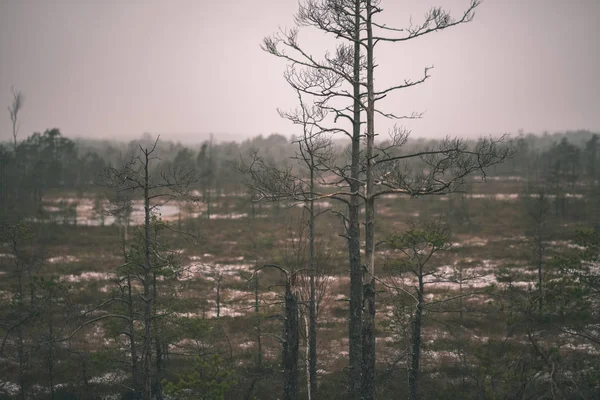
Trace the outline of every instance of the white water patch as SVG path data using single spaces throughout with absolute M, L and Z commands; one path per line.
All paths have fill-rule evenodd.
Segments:
M 75 220 L 78 225 L 94 226 L 111 225 L 125 222 L 119 221 L 109 212 L 110 204 L 105 200 L 101 200 L 98 205 L 98 199 L 87 198 L 61 198 L 45 199 L 45 210 L 52 214 L 50 219 L 59 223 L 71 223 Z M 206 213 L 206 204 L 194 202 L 173 201 L 165 204 L 152 204 L 151 215 L 155 215 L 167 222 L 175 222 L 181 219 L 198 218 Z M 143 225 L 145 220 L 144 200 L 133 200 L 131 203 L 132 211 L 126 223 L 131 226 Z M 222 213 L 210 214 L 210 219 L 237 219 L 248 218 L 248 213 L 230 212 L 232 213 Z M 75 212 L 74 216 L 61 215 L 61 213 L 68 213 L 69 208 Z M 257 218 L 266 218 L 265 213 L 253 216 Z M 236 195 L 229 194 L 222 197 L 236 197 Z
M 504 193 L 490 194 L 475 193 L 473 194 L 466 194 L 465 196 L 470 199 L 490 199 L 504 201 L 513 201 L 519 199 L 520 195 L 516 193 L 502 194 Z
M 255 301 L 254 294 L 252 291 L 245 291 L 234 289 L 226 288 L 221 290 L 221 298 L 227 301 L 238 302 L 242 301 L 251 303 Z M 261 298 L 263 295 L 261 292 Z
M 600 350 L 595 346 L 591 343 L 580 343 L 576 344 L 570 343 L 566 345 L 565 346 L 565 347 L 571 350 L 584 352 L 590 354 L 596 355 L 600 354 Z
M 533 198 L 537 198 L 540 196 L 534 193 L 532 194 L 506 193 L 472 193 L 468 194 L 465 194 L 465 197 L 471 199 L 481 199 L 503 201 L 515 201 L 523 197 Z M 567 193 L 563 195 L 565 198 L 582 199 L 586 196 L 580 193 Z M 447 201 L 450 199 L 449 195 L 438 196 L 439 200 L 443 201 Z M 546 194 L 545 197 L 549 199 L 555 199 L 558 195 L 550 194 Z
M 212 214 L 211 212 L 210 219 L 220 220 L 221 219 L 239 219 L 246 218 L 248 217 L 248 213 L 240 213 L 232 212 L 232 213 Z
M 438 267 L 433 274 L 424 277 L 424 282 L 426 286 L 426 290 L 435 290 L 443 289 L 453 291 L 473 289 L 480 289 L 488 287 L 492 285 L 508 285 L 508 283 L 498 281 L 497 270 L 497 265 L 491 260 L 482 260 L 481 265 L 474 267 L 464 268 L 461 272 L 456 263 L 454 266 L 446 266 Z M 398 290 L 410 290 L 417 287 L 417 278 L 411 274 L 407 273 L 400 276 L 385 278 L 384 280 L 389 287 L 394 287 Z M 509 284 L 514 287 L 527 288 L 534 284 L 530 281 L 514 281 Z M 525 268 L 511 268 L 510 271 L 516 273 L 524 275 L 532 275 L 533 272 Z
M 44 207 L 46 211 L 53 213 L 65 211 L 65 206 L 75 206 L 76 220 L 78 225 L 98 226 L 103 225 L 113 225 L 116 221 L 115 217 L 108 212 L 109 204 L 107 201 L 100 201 L 100 207 L 98 207 L 97 201 L 92 198 L 58 198 L 54 199 L 45 200 L 48 204 Z M 186 205 L 194 205 L 190 203 L 175 202 L 159 205 L 152 205 L 152 215 L 158 216 L 165 221 L 176 221 L 181 217 L 185 217 L 189 214 Z M 129 225 L 141 225 L 145 222 L 144 200 L 133 200 L 131 204 L 132 211 L 129 217 Z M 65 222 L 71 220 L 67 217 L 64 217 Z M 61 210 L 60 204 L 63 206 Z
M 111 277 L 111 275 L 107 273 L 88 271 L 90 272 L 84 272 L 79 275 L 73 275 L 75 274 L 68 275 L 64 275 L 60 277 L 60 281 L 71 282 L 79 282 L 92 281 L 109 280 Z
M 315 200 L 314 203 L 315 208 L 332 208 L 333 206 L 334 205 L 330 202 L 325 200 Z M 296 207 L 302 208 L 306 206 L 308 204 L 305 202 L 298 202 L 294 205 L 296 205 Z
M 112 285 L 104 285 L 98 290 L 103 293 L 108 293 L 112 291 L 115 287 Z
M 174 316 L 179 318 L 202 319 L 215 319 L 217 316 L 217 310 L 215 305 L 209 310 L 197 312 L 178 312 L 171 314 Z M 231 307 L 220 305 L 219 317 L 241 317 L 246 315 L 253 311 L 249 310 L 246 313 L 238 311 Z
M 553 240 L 555 241 L 550 241 L 546 242 L 548 245 L 558 247 L 564 247 L 579 250 L 585 250 L 585 247 L 576 244 L 571 241 L 565 240 Z
M 179 280 L 187 280 L 197 278 L 205 278 L 210 275 L 216 273 L 231 277 L 239 277 L 240 273 L 245 272 L 250 272 L 253 267 L 251 264 L 211 264 L 194 262 L 184 267 Z
M 486 176 L 485 180 L 492 181 L 508 181 L 506 182 L 515 181 L 523 181 L 526 179 L 520 176 Z M 481 176 L 474 176 L 473 175 L 472 180 L 477 181 L 482 181 Z
M 246 313 L 240 312 L 233 309 L 233 308 L 221 306 L 220 309 L 220 317 L 241 317 L 247 315 L 250 311 Z M 213 310 L 207 311 L 205 315 L 206 315 L 207 318 L 213 319 L 217 317 L 217 316 L 216 306 Z
M 489 239 L 483 238 L 474 237 L 467 240 L 460 242 L 455 242 L 451 244 L 452 248 L 471 247 L 482 247 L 486 246 L 489 242 Z
M 123 374 L 114 372 L 109 372 L 103 375 L 90 378 L 89 381 L 90 383 L 99 384 L 110 384 L 119 383 L 124 381 L 128 378 Z
M 13 299 L 14 295 L 14 294 L 8 291 L 6 291 L 0 290 L 0 300 L 4 301 L 9 302 Z
M 0 380 L 0 390 L 4 392 L 10 396 L 15 396 L 19 393 L 20 389 L 19 385 L 15 383 L 7 381 Z
M 47 259 L 47 262 L 51 264 L 63 264 L 79 262 L 81 260 L 77 257 L 69 255 L 64 255 L 66 256 L 61 256 L 51 257 Z
M 460 359 L 459 355 L 453 352 L 449 351 L 441 351 L 423 350 L 423 357 L 431 359 L 437 361 L 449 361 L 449 360 L 453 361 L 457 361 Z

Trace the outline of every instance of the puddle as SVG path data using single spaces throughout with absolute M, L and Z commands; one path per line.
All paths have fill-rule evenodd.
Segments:
M 109 280 L 111 277 L 111 275 L 107 273 L 95 272 L 85 272 L 78 275 L 64 275 L 60 277 L 60 281 L 73 282 L 81 282 L 97 280 Z

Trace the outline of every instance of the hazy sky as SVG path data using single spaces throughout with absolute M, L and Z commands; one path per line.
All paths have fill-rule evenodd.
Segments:
M 130 139 L 144 132 L 175 133 L 167 138 L 194 140 L 194 133 L 228 133 L 227 139 L 279 132 L 289 134 L 297 132 L 287 121 L 280 119 L 275 109 L 295 107 L 295 96 L 281 77 L 286 63 L 260 50 L 261 39 L 281 27 L 291 26 L 298 0 L 0 0 L 0 140 L 10 137 L 10 123 L 5 106 L 10 102 L 10 85 L 22 89 L 26 96 L 20 137 L 55 126 L 68 136 Z M 382 46 L 377 54 L 377 88 L 408 78 L 419 78 L 424 66 L 435 65 L 429 82 L 394 96 L 384 105 L 396 112 L 426 111 L 424 119 L 410 123 L 414 136 L 473 135 L 504 132 L 585 129 L 600 131 L 600 0 L 485 0 L 471 23 L 407 43 Z M 405 28 L 411 16 L 417 22 L 429 5 L 441 5 L 459 14 L 469 0 L 382 0 L 384 22 Z M 309 33 L 300 37 L 305 46 L 320 55 L 322 36 Z M 388 125 L 382 121 L 378 126 L 384 130 Z

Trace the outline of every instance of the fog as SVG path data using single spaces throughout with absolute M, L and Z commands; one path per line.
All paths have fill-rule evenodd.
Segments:
M 260 50 L 261 39 L 283 27 L 292 26 L 297 0 L 230 0 L 214 2 L 192 0 L 158 1 L 1 0 L 0 5 L 0 103 L 9 105 L 11 84 L 23 91 L 27 97 L 21 120 L 22 135 L 58 126 L 69 137 L 131 139 L 145 132 L 160 133 L 169 140 L 203 141 L 211 131 L 217 138 L 230 140 L 277 132 L 291 135 L 295 128 L 277 115 L 276 109 L 294 107 L 296 98 L 282 78 L 285 63 Z M 593 0 L 485 0 L 472 23 L 406 44 L 381 46 L 376 56 L 380 67 L 376 84 L 383 86 L 409 78 L 419 78 L 425 66 L 436 66 L 427 83 L 391 98 L 386 105 L 397 113 L 426 112 L 424 119 L 409 124 L 415 136 L 496 134 L 521 130 L 535 132 L 583 129 L 600 130 L 600 81 L 593 76 L 600 68 L 600 55 L 594 42 L 600 35 L 597 17 L 600 13 L 600 2 Z M 417 23 L 432 2 L 408 1 L 383 1 L 385 21 L 398 27 L 406 27 L 411 17 Z M 301 34 L 301 43 L 321 55 L 322 35 Z M 458 14 L 469 2 L 465 0 L 446 0 L 436 2 Z M 7 111 L 0 113 L 0 139 L 8 140 L 10 123 Z M 382 122 L 378 127 L 384 131 L 391 125 Z

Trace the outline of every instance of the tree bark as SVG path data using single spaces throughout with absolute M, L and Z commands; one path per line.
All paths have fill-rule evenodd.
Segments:
M 422 268 L 418 277 L 419 283 L 419 288 L 417 294 L 417 302 L 415 314 L 413 322 L 413 329 L 411 341 L 411 362 L 409 370 L 409 400 L 418 400 L 418 391 L 419 369 L 421 345 L 421 332 L 423 311 L 424 307 L 423 303 L 424 297 L 424 289 Z
M 311 148 L 310 154 L 311 158 L 310 173 L 310 189 L 311 197 L 309 201 L 309 258 L 310 280 L 309 318 L 308 335 L 308 375 L 307 377 L 309 390 L 308 397 L 309 400 L 317 400 L 317 378 L 316 374 L 317 368 L 317 353 L 316 349 L 317 343 L 317 316 L 316 301 L 315 278 L 316 273 L 315 252 L 315 234 L 314 230 L 315 226 L 314 201 L 312 197 L 314 190 L 314 175 L 315 169 L 313 153 Z
M 17 328 L 17 353 L 19 368 L 19 400 L 26 400 L 25 363 L 24 334 L 23 330 L 23 326 L 20 322 Z M 15 253 L 17 266 L 18 289 L 19 309 L 20 313 L 23 313 L 24 309 L 24 292 L 23 277 L 20 258 L 16 242 L 13 242 L 13 248 Z
M 361 117 L 360 92 L 360 10 L 361 0 L 355 0 L 354 52 L 353 85 L 354 100 L 353 105 L 353 131 L 351 157 L 351 171 L 350 188 L 351 194 L 348 215 L 348 245 L 350 269 L 349 334 L 349 370 L 348 399 L 361 400 L 362 368 L 362 331 L 363 275 L 360 251 L 360 228 L 359 224 L 360 206 L 359 192 L 360 188 L 360 132 L 361 128 L 360 121 Z
M 285 308 L 285 314 L 284 337 L 283 350 L 284 400 L 299 400 L 299 395 L 298 363 L 299 347 L 299 327 L 298 300 L 295 294 L 292 292 L 290 278 L 286 279 Z
M 149 193 L 149 158 L 148 151 L 145 149 L 144 176 L 144 210 L 145 214 L 144 235 L 145 264 L 144 265 L 143 291 L 144 311 L 144 329 L 143 352 L 143 400 L 151 400 L 151 369 L 152 347 L 152 333 L 151 329 L 152 319 L 152 292 L 150 284 L 152 275 L 151 272 L 150 247 L 150 217 L 151 211 Z
M 156 359 L 155 363 L 156 367 L 155 379 L 153 391 L 157 400 L 163 400 L 162 389 L 162 371 L 163 351 L 162 353 L 163 345 L 156 328 L 155 328 L 154 333 L 155 349 Z M 156 321 L 157 316 L 156 307 L 156 299 L 158 298 L 157 285 L 157 280 L 156 275 L 154 272 L 153 275 L 153 321 Z
M 261 318 L 259 312 L 259 284 L 258 273 L 256 273 L 254 281 L 255 283 L 254 291 L 255 293 L 255 309 L 254 309 L 256 317 L 257 356 L 257 367 L 259 370 L 262 369 L 263 360 L 262 345 Z
M 54 355 L 54 343 L 53 345 L 54 336 L 52 318 L 52 309 L 48 310 L 50 314 L 48 317 L 48 343 L 49 341 L 48 348 L 48 366 L 49 380 L 50 388 L 51 400 L 55 399 L 54 371 L 54 362 L 55 364 Z
M 137 395 L 140 391 L 138 380 L 138 367 L 137 362 L 138 360 L 137 351 L 134 318 L 133 298 L 132 293 L 132 289 L 131 276 L 128 271 L 127 280 L 127 295 L 128 297 L 127 301 L 129 318 L 129 337 L 130 341 L 131 361 L 132 382 L 133 390 Z
M 373 50 L 372 14 L 373 10 L 371 0 L 366 0 L 367 61 L 367 108 L 366 112 L 367 124 L 366 147 L 366 172 L 365 215 L 365 246 L 366 272 L 364 288 L 363 345 L 363 379 L 362 392 L 364 400 L 374 400 L 376 396 L 375 375 L 375 279 L 375 261 L 374 257 L 375 249 L 374 235 L 375 221 L 374 165 L 374 148 L 375 144 L 374 115 L 375 108 L 374 85 L 374 59 Z

